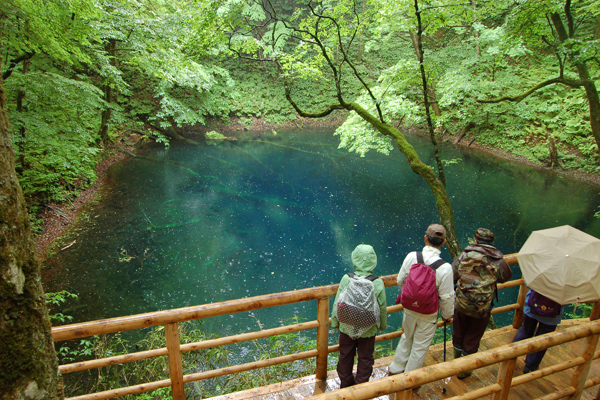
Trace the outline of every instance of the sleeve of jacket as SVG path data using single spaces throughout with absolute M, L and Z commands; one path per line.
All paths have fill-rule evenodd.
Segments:
M 503 259 L 499 259 L 496 263 L 498 267 L 497 280 L 498 283 L 502 283 L 506 282 L 511 279 L 512 275 L 512 269 L 511 269 L 509 264 Z
M 337 304 L 339 295 L 344 288 L 348 285 L 350 277 L 347 275 L 348 274 L 344 275 L 340 282 L 333 304 L 331 312 L 331 325 L 334 329 L 338 329 L 339 327 L 339 322 L 337 316 Z
M 452 266 L 447 263 L 438 268 L 439 278 L 439 285 L 438 289 L 439 301 L 442 318 L 447 319 L 452 318 L 454 313 L 454 302 L 455 298 Z
M 374 283 L 377 295 L 377 298 L 380 309 L 380 319 L 378 327 L 378 330 L 383 330 L 387 328 L 387 303 L 385 290 L 385 286 L 382 279 L 377 279 Z
M 455 285 L 458 281 L 459 277 L 458 270 L 461 260 L 464 258 L 465 254 L 464 252 L 460 255 L 454 260 L 452 264 L 453 278 L 453 282 Z
M 412 264 L 411 260 L 417 257 L 413 256 L 410 256 L 415 252 L 411 253 L 410 253 L 406 256 L 397 276 L 397 284 L 399 288 L 401 292 L 403 287 L 410 270 Z

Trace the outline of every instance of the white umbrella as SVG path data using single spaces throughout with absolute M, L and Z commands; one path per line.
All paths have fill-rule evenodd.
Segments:
M 559 227 L 537 231 L 533 231 L 517 255 L 518 260 L 524 279 L 530 288 L 561 304 L 568 304 L 578 302 L 588 302 L 600 299 L 600 239 L 590 235 L 570 226 L 566 225 Z

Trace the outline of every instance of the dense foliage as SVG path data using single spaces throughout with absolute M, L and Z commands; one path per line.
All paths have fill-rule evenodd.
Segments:
M 249 126 L 256 117 L 273 124 L 302 124 L 285 98 L 282 76 L 293 77 L 296 101 L 304 107 L 322 107 L 337 96 L 326 83 L 334 79 L 324 66 L 324 58 L 312 52 L 307 44 L 280 39 L 293 27 L 303 29 L 324 4 L 299 1 L 280 1 L 269 7 L 241 0 L 149 1 L 104 0 L 99 2 L 10 0 L 0 5 L 0 48 L 5 64 L 2 72 L 8 96 L 11 129 L 19 176 L 30 205 L 51 201 L 64 202 L 95 179 L 95 166 L 102 152 L 124 131 L 165 142 L 181 133 L 181 127 L 201 126 L 212 120 Z M 590 105 L 583 86 L 560 83 L 545 86 L 520 101 L 480 102 L 517 94 L 558 74 L 576 81 L 578 68 L 585 65 L 593 82 L 598 71 L 598 1 L 577 2 L 544 0 L 533 3 L 494 2 L 462 4 L 443 1 L 420 1 L 423 32 L 424 63 L 430 83 L 438 135 L 453 137 L 464 133 L 482 143 L 525 157 L 536 163 L 596 172 L 600 163 L 598 147 L 590 128 Z M 384 119 L 403 128 L 423 128 L 425 120 L 414 43 L 415 24 L 414 1 L 382 2 L 375 0 L 356 2 L 344 0 L 329 4 L 328 17 L 338 22 L 339 32 L 323 27 L 324 46 L 335 59 L 350 58 L 356 71 L 342 69 L 340 83 L 346 95 L 370 111 L 380 107 Z M 371 149 L 390 151 L 390 142 L 354 114 L 338 130 L 343 147 L 362 153 Z M 551 16 L 575 18 L 570 39 L 560 41 Z M 292 25 L 273 24 L 286 18 Z M 364 82 L 354 79 L 359 73 Z

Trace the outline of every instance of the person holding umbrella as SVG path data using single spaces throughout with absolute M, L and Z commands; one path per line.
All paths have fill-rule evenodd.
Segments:
M 526 303 L 524 307 L 524 321 L 513 341 L 521 340 L 533 336 L 537 328 L 537 335 L 554 331 L 562 319 L 564 308 L 559 305 L 599 301 L 600 297 L 600 239 L 568 225 L 564 225 L 532 232 L 516 256 L 527 286 L 531 289 L 526 296 Z M 544 355 L 545 351 L 527 355 L 523 372 L 527 373 L 537 369 Z M 548 315 L 548 308 L 560 308 L 560 312 Z M 555 302 L 548 307 L 548 300 Z M 540 315 L 540 308 L 545 315 Z
M 564 307 L 542 295 L 530 289 L 526 296 L 524 308 L 524 320 L 513 340 L 514 342 L 555 331 L 558 325 L 562 320 L 564 312 Z M 545 354 L 547 349 L 545 349 L 535 353 L 531 353 L 526 356 L 523 373 L 527 373 L 538 370 L 540 364 Z

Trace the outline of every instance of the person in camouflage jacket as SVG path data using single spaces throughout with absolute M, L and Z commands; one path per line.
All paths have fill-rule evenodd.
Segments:
M 494 299 L 497 291 L 496 284 L 508 281 L 512 275 L 512 270 L 505 260 L 502 252 L 493 246 L 494 235 L 488 228 L 478 228 L 474 236 L 474 244 L 467 246 L 461 255 L 452 264 L 456 287 L 453 334 L 452 336 L 455 358 L 478 352 L 480 341 L 489 322 Z M 459 380 L 470 376 L 470 371 L 458 375 Z

